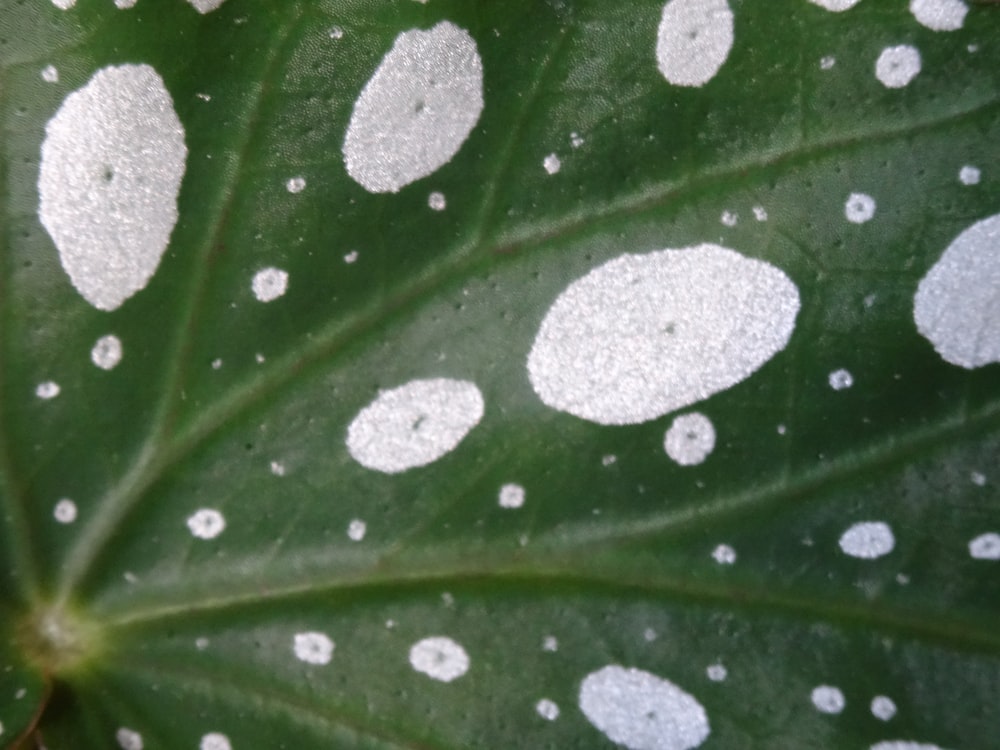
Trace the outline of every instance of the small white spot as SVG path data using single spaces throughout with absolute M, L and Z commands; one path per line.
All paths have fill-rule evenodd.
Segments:
M 288 179 L 285 185 L 286 189 L 289 193 L 296 194 L 301 193 L 306 188 L 307 184 L 306 179 L 301 176 L 297 176 Z
M 552 721 L 558 718 L 560 710 L 557 704 L 551 700 L 546 698 L 543 698 L 537 702 L 535 708 L 538 715 L 548 721 Z
M 559 172 L 561 168 L 561 162 L 559 158 L 556 154 L 552 153 L 543 158 L 543 167 L 549 175 L 553 175 Z
M 714 78 L 730 54 L 734 40 L 734 17 L 727 0 L 668 0 L 663 8 L 657 36 L 656 57 L 659 70 L 669 83 L 680 86 L 699 87 Z
M 446 198 L 443 193 L 434 191 L 430 193 L 428 197 L 428 206 L 435 211 L 442 211 L 447 207 Z
M 123 346 L 121 340 L 116 336 L 112 334 L 108 334 L 99 338 L 93 347 L 90 354 L 93 364 L 104 370 L 112 370 L 121 362 L 123 355 Z
M 63 10 L 67 10 L 75 5 L 76 0 L 52 0 L 53 5 L 58 8 Z
M 59 76 L 58 69 L 52 65 L 47 65 L 41 72 L 41 76 L 44 81 L 50 83 L 55 83 L 59 81 Z
M 844 553 L 855 558 L 866 559 L 876 559 L 888 554 L 895 548 L 895 538 L 889 525 L 883 522 L 858 522 L 849 527 L 841 536 L 839 540 L 839 546 Z
M 58 396 L 61 390 L 60 386 L 53 381 L 46 381 L 38 385 L 35 390 L 36 396 L 41 399 L 46 400 L 52 399 Z
M 285 476 L 286 472 L 286 468 L 283 462 L 277 461 L 271 461 L 270 464 L 270 470 L 272 474 L 276 476 L 281 477 Z
M 712 556 L 719 565 L 729 565 L 734 564 L 737 558 L 737 554 L 733 547 L 727 544 L 720 544 L 712 551 Z
M 726 667 L 720 663 L 709 665 L 706 669 L 706 674 L 709 680 L 716 682 L 725 681 L 728 675 L 728 671 Z
M 965 165 L 960 170 L 959 175 L 959 179 L 962 184 L 968 186 L 979 184 L 981 177 L 981 170 L 975 166 Z
M 187 0 L 199 13 L 206 14 L 218 8 L 226 0 Z M 226 740 L 226 744 L 224 748 L 221 746 L 218 748 L 202 748 L 202 750 L 228 750 L 228 740 Z
M 359 542 L 363 540 L 366 534 L 367 526 L 365 521 L 358 519 L 354 519 L 348 524 L 347 535 L 352 541 Z
M 462 646 L 450 638 L 442 636 L 434 636 L 423 639 L 412 646 L 409 653 L 409 661 L 413 669 L 441 682 L 450 682 L 466 674 L 471 664 L 468 655 Z
M 851 193 L 844 205 L 844 212 L 845 216 L 849 222 L 857 224 L 862 224 L 872 219 L 875 213 L 876 207 L 876 201 L 869 195 L 861 193 Z
M 115 4 L 118 9 L 127 9 L 132 7 L 136 4 L 137 0 L 114 0 Z
M 293 650 L 296 658 L 306 663 L 316 665 L 326 665 L 331 661 L 335 645 L 333 641 L 325 634 L 321 632 L 303 632 L 294 635 L 293 644 Z
M 613 454 L 608 454 L 603 456 L 601 460 L 603 466 L 607 467 L 612 465 L 617 462 L 617 457 Z
M 703 706 L 692 696 L 670 681 L 639 669 L 610 665 L 588 675 L 581 683 L 579 694 L 579 707 L 590 723 L 610 740 L 632 750 L 690 750 L 699 746 L 708 738 L 710 731 L 709 721 Z
M 331 27 L 328 31 L 328 35 L 330 39 L 338 40 L 342 39 L 345 33 L 343 28 L 335 25 Z
M 453 595 L 450 592 L 446 591 L 441 594 L 442 604 L 443 602 L 444 606 L 449 608 L 453 608 L 455 604 L 455 600 Z
M 980 535 L 970 541 L 968 546 L 970 555 L 973 559 L 992 561 L 1000 560 L 1000 534 L 989 532 Z
M 981 487 L 986 485 L 987 479 L 985 475 L 980 472 L 975 472 L 975 471 L 970 474 L 970 481 L 975 485 Z
M 217 358 L 211 362 L 211 368 L 214 370 L 220 370 L 223 364 L 223 360 L 221 358 Z
M 343 258 L 344 262 L 348 264 L 352 264 L 356 262 L 359 256 L 357 249 L 346 254 Z
M 768 220 L 768 213 L 766 209 L 762 206 L 753 206 L 752 210 L 755 218 L 759 222 L 763 222 Z
M 945 750 L 937 745 L 926 743 L 920 743 L 911 741 L 897 740 L 890 740 L 881 742 L 871 745 L 870 750 Z
M 845 707 L 846 703 L 843 693 L 839 688 L 827 685 L 820 685 L 813 689 L 811 696 L 811 700 L 814 706 L 819 712 L 827 714 L 838 714 L 842 712 Z
M 547 636 L 543 639 L 543 650 L 547 652 L 554 652 L 558 651 L 559 646 L 558 641 L 556 637 L 551 635 Z
M 833 68 L 836 64 L 836 57 L 828 55 L 821 58 L 819 63 L 822 70 L 829 70 Z
M 116 739 L 119 746 L 122 750 L 143 750 L 144 744 L 141 734 L 128 728 L 122 727 L 117 730 L 116 735 Z
M 900 585 L 904 586 L 910 584 L 910 576 L 904 573 L 900 573 L 896 575 L 896 582 Z
M 262 364 L 266 361 L 266 357 L 261 353 L 257 353 L 256 355 L 255 353 L 255 359 L 256 363 L 261 364 Z
M 202 651 L 206 650 L 210 644 L 210 640 L 205 637 L 198 637 L 195 641 L 195 645 L 197 650 Z
M 907 86 L 921 70 L 921 56 L 917 49 L 907 44 L 884 48 L 876 62 L 875 73 L 878 80 L 885 86 L 889 88 L 901 88 Z
M 721 214 L 720 221 L 722 224 L 728 227 L 734 227 L 737 225 L 739 218 L 737 213 L 726 210 Z
M 212 539 L 218 536 L 226 528 L 226 523 L 222 514 L 218 510 L 202 508 L 198 510 L 187 519 L 187 525 L 192 535 L 201 539 Z
M 199 746 L 199 750 L 232 750 L 231 744 L 227 736 L 221 733 L 214 732 L 204 735 L 201 739 Z M 188 0 L 193 3 L 198 0 Z
M 53 512 L 53 516 L 57 522 L 64 524 L 71 524 L 77 519 L 78 513 L 78 509 L 74 501 L 67 498 L 58 501 L 55 506 Z
M 579 134 L 575 132 L 570 132 L 570 144 L 573 149 L 577 149 L 584 145 L 585 141 Z
M 502 486 L 499 493 L 498 500 L 500 507 L 510 509 L 515 509 L 523 506 L 525 499 L 525 488 L 519 484 L 509 483 Z
M 787 433 L 787 426 L 783 424 L 779 424 L 776 429 L 777 433 L 782 436 L 786 435 Z
M 22 700 L 27 694 L 27 688 L 19 688 L 15 694 L 15 700 Z
M 861 0 L 809 0 L 814 4 L 832 12 L 841 12 L 850 9 Z
M 266 303 L 277 299 L 287 292 L 289 275 L 286 271 L 272 267 L 267 267 L 257 272 L 253 278 L 251 288 L 258 301 Z
M 645 641 L 650 643 L 656 640 L 658 636 L 655 630 L 651 628 L 646 628 L 643 633 L 643 637 Z
M 951 31 L 959 29 L 963 26 L 968 7 L 962 0 L 910 0 L 909 9 L 920 24 L 935 31 Z
M 211 96 L 206 93 L 195 93 L 195 97 L 203 101 L 207 102 L 211 101 Z
M 671 459 L 682 466 L 691 466 L 701 464 L 714 450 L 716 439 L 714 426 L 708 417 L 698 412 L 693 412 L 674 419 L 664 438 L 664 450 Z
M 887 696 L 881 695 L 877 695 L 871 700 L 870 708 L 872 715 L 876 718 L 882 721 L 888 721 L 896 715 L 897 709 L 895 702 Z
M 125 571 L 123 574 L 123 578 L 126 582 L 130 584 L 134 584 L 138 583 L 139 579 L 137 575 L 130 571 Z
M 831 372 L 828 376 L 828 383 L 831 388 L 836 391 L 840 391 L 852 387 L 854 382 L 852 374 L 847 370 L 842 368 Z

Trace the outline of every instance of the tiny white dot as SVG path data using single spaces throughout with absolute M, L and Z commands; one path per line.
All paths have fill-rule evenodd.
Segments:
M 841 368 L 830 373 L 828 377 L 828 383 L 831 388 L 836 391 L 840 391 L 852 387 L 854 381 L 852 375 L 848 370 Z
M 98 339 L 91 351 L 91 360 L 97 367 L 109 371 L 113 369 L 121 362 L 123 355 L 123 346 L 121 340 L 116 336 L 112 334 L 108 334 Z
M 293 650 L 296 657 L 303 662 L 315 665 L 325 665 L 331 662 L 335 646 L 334 642 L 325 634 L 321 632 L 305 632 L 296 634 L 293 639 Z
M 877 695 L 871 700 L 870 708 L 872 715 L 882 721 L 888 721 L 894 717 L 897 712 L 897 707 L 893 700 L 887 696 L 881 695 Z
M 992 561 L 1000 560 L 1000 534 L 989 532 L 980 535 L 970 541 L 968 546 L 970 555 L 973 559 Z
M 274 267 L 268 267 L 258 271 L 253 277 L 251 288 L 257 300 L 265 303 L 270 302 L 284 295 L 288 287 L 289 274 L 285 271 Z
M 356 262 L 359 256 L 359 252 L 355 250 L 346 254 L 343 258 L 344 262 L 348 264 L 352 264 Z
M 836 63 L 836 58 L 833 56 L 825 56 L 820 59 L 820 68 L 823 70 L 828 70 L 834 67 Z
M 706 669 L 706 675 L 711 681 L 718 682 L 726 680 L 728 673 L 727 667 L 719 663 L 708 666 Z
M 61 390 L 60 386 L 53 381 L 47 381 L 39 384 L 36 388 L 35 393 L 38 398 L 45 400 L 53 399 L 58 396 Z
M 227 736 L 220 733 L 214 732 L 205 735 L 201 738 L 199 750 L 232 750 L 231 744 Z
M 876 208 L 876 202 L 871 196 L 863 193 L 851 193 L 844 205 L 844 212 L 845 216 L 850 223 L 860 224 L 865 223 L 873 218 Z
M 366 534 L 367 526 L 365 521 L 358 519 L 354 519 L 348 524 L 347 535 L 353 541 L 358 542 L 363 540 Z
M 738 214 L 727 210 L 721 214 L 720 220 L 722 224 L 728 227 L 733 227 L 737 225 L 738 221 Z
M 52 65 L 47 65 L 41 72 L 41 77 L 45 82 L 54 83 L 59 82 L 59 74 L 57 68 Z
M 545 170 L 549 175 L 553 175 L 559 172 L 561 168 L 561 162 L 558 156 L 554 153 L 553 153 L 546 156 L 543 161 L 543 166 Z
M 722 565 L 729 565 L 734 564 L 737 558 L 737 554 L 733 547 L 727 544 L 720 544 L 712 551 L 712 556 L 716 562 Z
M 69 524 L 74 522 L 77 518 L 78 514 L 78 510 L 75 502 L 70 499 L 65 498 L 58 501 L 55 506 L 53 511 L 53 515 L 56 521 L 63 524 Z
M 752 210 L 756 220 L 759 222 L 767 221 L 768 217 L 768 213 L 766 209 L 762 206 L 753 206 Z
M 543 639 L 543 650 L 547 652 L 554 652 L 558 651 L 558 641 L 556 637 L 551 635 L 547 636 Z
M 197 511 L 188 518 L 186 523 L 192 535 L 201 539 L 212 539 L 218 536 L 225 529 L 226 525 L 225 519 L 219 511 L 212 509 L 202 508 Z
M 560 710 L 557 704 L 551 700 L 546 698 L 543 698 L 537 702 L 535 708 L 538 715 L 548 721 L 552 721 L 558 718 Z
M 442 211 L 447 207 L 446 198 L 443 193 L 434 191 L 428 195 L 428 206 L 435 211 Z
M 525 499 L 525 490 L 523 486 L 513 483 L 503 484 L 499 492 L 498 499 L 500 507 L 508 509 L 515 509 L 523 506 Z
M 121 726 L 116 733 L 116 739 L 119 746 L 122 750 L 143 750 L 144 745 L 142 735 L 135 731 Z
M 286 188 L 289 193 L 296 194 L 302 192 L 306 187 L 307 183 L 304 177 L 299 176 L 288 179 L 285 185 Z
M 842 691 L 837 687 L 826 685 L 820 685 L 813 689 L 811 696 L 811 700 L 816 709 L 822 713 L 831 714 L 839 714 L 845 708 L 846 702 Z
M 433 636 L 421 640 L 412 646 L 409 653 L 409 661 L 414 670 L 424 674 L 435 680 L 443 682 L 450 682 L 466 674 L 470 665 L 470 660 L 467 653 L 462 646 L 450 638 L 442 636 Z
M 959 174 L 959 180 L 963 185 L 968 186 L 979 184 L 981 177 L 981 170 L 975 166 L 967 165 L 961 168 Z

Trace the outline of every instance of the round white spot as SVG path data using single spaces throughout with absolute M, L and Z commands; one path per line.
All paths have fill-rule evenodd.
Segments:
M 728 675 L 728 670 L 723 664 L 714 664 L 706 667 L 706 675 L 711 681 L 718 682 L 726 680 Z
M 725 565 L 729 565 L 734 564 L 737 558 L 737 554 L 734 548 L 727 544 L 718 544 L 712 552 L 712 556 L 718 564 Z
M 226 528 L 226 523 L 222 514 L 216 510 L 203 508 L 198 510 L 187 519 L 186 523 L 192 535 L 201 539 L 212 539 L 218 536 Z
M 59 82 L 59 76 L 58 69 L 52 65 L 47 65 L 41 72 L 41 77 L 45 82 L 54 83 Z
M 73 500 L 65 498 L 58 501 L 54 507 L 53 516 L 57 522 L 65 524 L 73 523 L 78 518 L 78 508 Z
M 348 264 L 352 264 L 356 262 L 359 256 L 359 252 L 355 250 L 343 255 L 344 262 Z
M 483 68 L 476 44 L 468 32 L 445 20 L 427 31 L 415 29 L 400 33 L 355 102 L 343 147 L 346 168 L 351 177 L 367 190 L 374 193 L 397 192 L 403 187 L 434 172 L 451 160 L 461 147 L 479 120 L 483 107 Z
M 639 669 L 610 665 L 588 675 L 581 684 L 578 705 L 590 723 L 612 741 L 633 750 L 690 750 L 701 745 L 709 737 L 710 727 L 704 707 L 692 696 L 670 681 Z
M 199 750 L 232 750 L 231 744 L 227 736 L 220 733 L 215 732 L 204 735 L 201 739 L 199 746 Z M 192 2 L 196 2 L 196 0 L 189 0 Z
M 285 185 L 286 189 L 289 193 L 296 194 L 302 192 L 307 186 L 306 178 L 299 176 L 288 179 Z
M 329 38 L 336 40 L 342 39 L 345 33 L 343 28 L 339 26 L 333 26 L 328 30 L 328 34 Z
M 38 183 L 40 199 L 39 217 L 58 249 L 61 262 L 75 288 L 91 305 L 110 312 L 147 285 L 159 265 L 177 220 L 177 199 L 187 154 L 184 131 L 162 79 L 151 66 L 127 64 L 100 69 L 85 86 L 69 95 L 46 126 Z
M 813 689 L 811 696 L 811 700 L 816 710 L 828 714 L 838 714 L 842 712 L 845 707 L 846 703 L 843 693 L 839 688 L 827 685 L 820 685 Z
M 257 272 L 254 276 L 252 282 L 252 290 L 258 301 L 266 303 L 277 299 L 287 293 L 289 274 L 285 271 L 272 267 L 268 267 Z
M 61 389 L 59 385 L 53 381 L 46 381 L 38 385 L 35 390 L 36 396 L 41 399 L 46 400 L 52 399 L 58 396 L 61 391 Z
M 809 0 L 814 4 L 832 12 L 841 12 L 850 9 L 861 0 Z
M 875 73 L 878 80 L 885 86 L 889 88 L 902 88 L 909 84 L 921 69 L 921 57 L 917 49 L 907 44 L 884 48 L 876 62 Z
M 415 380 L 394 389 L 382 391 L 376 399 L 356 416 L 349 426 L 346 443 L 352 457 L 367 468 L 387 473 L 397 473 L 434 462 L 453 450 L 483 417 L 484 403 L 479 389 L 472 382 L 439 378 L 424 380 Z
M 119 746 L 122 750 L 143 750 L 144 744 L 141 734 L 128 728 L 122 727 L 117 730 L 116 735 L 116 739 Z
M 293 650 L 296 658 L 309 664 L 318 665 L 326 665 L 331 661 L 335 645 L 333 641 L 325 634 L 321 632 L 304 632 L 295 634 L 293 641 Z
M 569 286 L 551 306 L 534 341 L 527 364 L 531 385 L 545 405 L 600 424 L 638 424 L 701 401 L 746 379 L 788 344 L 800 306 L 798 288 L 779 268 L 711 243 L 682 249 L 669 249 L 641 255 L 625 254 L 598 267 Z
M 447 207 L 446 198 L 444 194 L 440 192 L 431 192 L 428 197 L 428 206 L 435 211 L 442 211 Z
M 951 31 L 959 29 L 963 26 L 968 7 L 962 0 L 910 0 L 909 9 L 918 22 L 926 27 L 936 31 Z
M 836 58 L 833 56 L 825 56 L 820 59 L 820 68 L 823 70 L 830 70 L 835 66 L 836 62 Z
M 354 519 L 348 524 L 347 535 L 352 541 L 359 542 L 363 540 L 366 534 L 367 526 L 365 521 L 358 519 Z
M 701 87 L 715 76 L 728 57 L 734 42 L 734 17 L 727 0 L 668 0 L 663 8 L 657 36 L 656 55 L 658 67 L 662 75 L 673 85 L 695 87 Z
M 853 386 L 854 381 L 853 376 L 848 370 L 841 368 L 830 373 L 828 377 L 828 383 L 831 388 L 836 391 L 844 390 Z
M 869 195 L 861 193 L 851 193 L 844 205 L 844 212 L 845 216 L 849 222 L 857 224 L 862 224 L 872 219 L 875 213 L 876 207 L 876 201 Z
M 876 559 L 888 554 L 894 549 L 895 539 L 892 530 L 885 522 L 856 522 L 842 534 L 839 540 L 839 546 L 844 553 L 855 558 L 866 559 Z
M 187 0 L 199 13 L 206 14 L 216 9 L 222 5 L 225 0 Z M 228 750 L 228 739 L 226 742 L 225 748 L 212 748 L 210 749 L 202 748 L 202 750 Z
M 470 659 L 462 646 L 450 638 L 441 636 L 436 636 L 423 639 L 412 646 L 409 653 L 409 660 L 413 669 L 441 682 L 450 682 L 462 676 L 468 671 L 470 664 Z
M 218 370 L 222 368 L 223 362 L 222 358 L 217 358 L 211 362 L 211 368 L 214 370 Z
M 502 486 L 499 493 L 498 500 L 500 507 L 510 509 L 515 509 L 523 506 L 525 499 L 525 488 L 519 484 L 509 483 Z
M 899 740 L 890 740 L 881 742 L 871 745 L 870 750 L 945 750 L 937 745 Z
M 560 713 L 560 709 L 556 703 L 549 699 L 543 698 L 537 702 L 535 707 L 537 714 L 546 720 L 551 721 L 557 719 Z
M 982 560 L 995 561 L 1000 560 L 1000 534 L 989 532 L 980 535 L 971 540 L 968 545 L 970 556 L 975 559 Z
M 870 708 L 872 715 L 876 718 L 882 721 L 888 721 L 896 715 L 897 711 L 896 705 L 892 699 L 887 696 L 881 695 L 877 695 L 871 700 Z
M 712 422 L 703 414 L 696 412 L 676 417 L 665 434 L 664 443 L 664 450 L 670 458 L 680 465 L 689 466 L 701 464 L 714 449 L 716 438 L 716 434 Z
M 997 294 L 1000 284 L 1000 213 L 978 222 L 961 233 L 948 247 L 920 282 L 914 298 L 914 318 L 918 331 L 928 340 L 943 359 L 957 366 L 972 369 L 1000 361 L 1000 311 Z
M 543 650 L 547 652 L 554 652 L 558 651 L 558 639 L 554 636 L 546 636 L 543 640 Z
M 549 175 L 553 175 L 559 172 L 561 168 L 561 161 L 556 154 L 553 153 L 546 156 L 543 160 L 543 167 Z
M 90 354 L 93 364 L 102 369 L 109 370 L 113 369 L 121 362 L 123 355 L 123 346 L 121 340 L 116 336 L 112 334 L 108 334 L 98 339 L 92 349 Z
M 981 177 L 981 172 L 979 168 L 969 165 L 965 165 L 960 170 L 959 175 L 959 179 L 962 184 L 968 186 L 979 184 Z

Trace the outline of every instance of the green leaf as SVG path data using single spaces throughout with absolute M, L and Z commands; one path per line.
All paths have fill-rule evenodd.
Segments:
M 1000 403 L 997 244 L 990 219 L 1000 208 L 1000 11 L 975 3 L 954 27 L 956 1 L 866 0 L 838 13 L 815 1 L 672 0 L 677 19 L 711 11 L 711 26 L 666 44 L 708 51 L 684 84 L 656 54 L 664 0 L 432 0 L 231 0 L 204 14 L 185 2 L 82 0 L 66 11 L 42 0 L 0 0 L 0 739 L 51 748 L 467 747 L 840 748 L 990 750 L 1000 721 L 1000 580 L 994 535 L 1000 532 Z M 107 215 L 67 206 L 72 165 L 98 163 L 91 147 L 42 160 L 73 93 L 123 64 L 150 66 L 171 103 L 155 117 L 146 108 L 156 86 L 117 96 L 118 108 L 67 120 L 72 137 L 111 131 L 138 110 L 147 169 L 86 173 L 80 195 L 102 203 L 100 180 L 139 179 L 153 206 L 123 250 L 149 245 L 173 198 L 162 186 L 174 158 L 155 133 L 163 111 L 175 110 L 187 150 L 170 242 L 150 281 L 109 312 L 82 295 L 59 252 L 89 243 L 103 259 L 136 215 L 121 205 L 102 230 L 84 222 Z M 397 48 L 404 77 L 438 53 L 444 76 L 467 75 L 461 108 L 427 94 L 432 130 L 360 156 L 384 167 L 401 147 L 455 150 L 376 194 L 358 182 L 345 142 L 375 72 L 390 68 Z M 570 305 L 570 324 L 596 337 L 646 303 L 662 334 L 684 343 L 674 360 L 651 370 L 636 338 L 624 345 L 636 382 L 610 375 L 612 343 L 574 361 L 572 347 L 529 377 L 529 357 L 561 301 L 587 277 L 609 295 L 608 264 L 632 252 L 638 292 L 619 298 L 620 315 Z M 433 381 L 409 427 L 438 447 L 383 472 L 351 440 L 364 410 L 413 381 Z M 715 446 L 691 466 L 671 461 L 663 442 L 676 416 L 697 411 L 714 424 Z M 589 401 L 580 373 L 608 383 L 625 415 L 584 419 L 540 393 L 539 378 L 553 378 L 555 397 Z M 918 326 L 914 297 L 934 266 L 952 274 L 928 293 L 934 319 Z M 267 267 L 287 272 L 287 291 L 262 303 L 251 283 Z M 670 400 L 685 387 L 698 395 L 658 409 L 625 382 L 651 383 Z M 935 334 L 986 354 L 986 362 L 945 360 Z M 408 57 L 408 45 L 450 27 L 449 47 Z M 91 349 L 108 334 L 122 343 L 120 364 L 94 356 Z M 483 111 L 475 115 L 475 73 L 462 32 L 481 58 Z M 653 255 L 709 243 L 733 250 L 708 269 L 708 249 Z M 43 218 L 47 178 L 65 236 Z M 375 461 L 402 458 L 367 434 Z M 727 6 L 733 15 L 733 48 L 712 47 L 725 39 Z M 946 260 L 963 241 L 979 255 Z M 680 441 L 705 438 L 696 423 Z

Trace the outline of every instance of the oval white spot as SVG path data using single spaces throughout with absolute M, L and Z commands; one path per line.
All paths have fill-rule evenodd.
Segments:
M 858 522 L 849 527 L 841 536 L 839 540 L 839 546 L 844 553 L 855 558 L 866 559 L 876 559 L 888 554 L 895 548 L 895 538 L 889 525 L 883 522 Z
M 515 509 L 523 506 L 525 499 L 525 490 L 523 486 L 513 483 L 503 484 L 500 490 L 498 497 L 498 502 L 500 507 L 508 509 Z
M 127 9 L 132 7 L 136 4 L 137 0 L 115 0 L 115 6 L 119 9 Z
M 842 712 L 845 707 L 846 703 L 844 696 L 841 690 L 835 686 L 821 685 L 813 689 L 811 696 L 811 700 L 815 708 L 822 713 L 831 714 L 838 714 Z
M 870 708 L 872 715 L 876 718 L 882 721 L 889 721 L 897 714 L 897 708 L 895 702 L 887 696 L 881 695 L 877 695 L 871 700 Z
M 590 723 L 612 741 L 633 750 L 690 750 L 702 744 L 709 737 L 710 727 L 704 707 L 692 696 L 670 681 L 639 669 L 610 665 L 588 675 L 581 684 L 579 695 L 580 708 Z
M 996 294 L 1000 286 L 1000 213 L 978 222 L 961 233 L 948 247 L 920 282 L 914 298 L 914 318 L 918 331 L 928 340 L 943 359 L 957 366 L 972 369 L 1000 361 L 1000 297 Z
M 547 652 L 557 652 L 559 647 L 558 640 L 555 636 L 546 636 L 543 640 L 543 650 Z
M 270 461 L 270 470 L 272 474 L 276 476 L 281 477 L 285 476 L 286 472 L 286 467 L 284 463 L 280 461 Z
M 883 49 L 876 62 L 875 73 L 878 80 L 885 86 L 889 88 L 901 88 L 907 86 L 920 71 L 922 66 L 921 57 L 917 49 L 909 45 L 899 45 Z
M 105 370 L 109 370 L 113 369 L 121 362 L 123 355 L 123 346 L 121 340 L 116 336 L 112 334 L 108 334 L 98 339 L 93 347 L 91 351 L 91 361 L 98 367 Z
M 876 202 L 871 196 L 863 193 L 851 193 L 844 205 L 844 212 L 845 216 L 849 222 L 857 224 L 862 224 L 872 219 L 875 213 L 876 207 Z
M 559 172 L 561 168 L 561 161 L 557 155 L 552 153 L 543 158 L 543 168 L 549 175 L 553 175 Z
M 970 556 L 975 559 L 982 560 L 995 561 L 1000 560 L 1000 534 L 989 532 L 980 535 L 971 540 L 968 545 Z
M 293 650 L 296 658 L 306 663 L 316 665 L 325 665 L 331 662 L 335 644 L 326 634 L 320 632 L 304 632 L 293 635 Z
M 54 507 L 53 516 L 57 522 L 64 524 L 69 524 L 74 522 L 78 516 L 78 508 L 73 500 L 65 498 L 58 501 Z
M 287 191 L 293 194 L 297 194 L 303 191 L 307 185 L 306 178 L 299 176 L 288 179 L 285 185 Z
M 330 39 L 337 40 L 342 39 L 345 33 L 343 28 L 339 26 L 332 26 L 328 31 L 328 35 Z
M 144 744 L 141 734 L 133 730 L 121 726 L 116 733 L 116 740 L 119 746 L 123 750 L 143 750 Z
M 682 249 L 669 249 L 641 255 L 625 254 L 598 267 L 569 286 L 549 308 L 526 362 L 532 387 L 545 405 L 600 424 L 638 424 L 701 401 L 746 379 L 788 344 L 800 305 L 798 288 L 779 268 L 711 243 Z
M 535 709 L 537 714 L 544 719 L 548 721 L 554 721 L 560 714 L 560 710 L 557 704 L 551 700 L 546 698 L 543 698 L 537 702 Z
M 59 76 L 58 69 L 52 65 L 47 65 L 41 72 L 41 76 L 44 81 L 50 83 L 55 83 L 59 81 Z
M 467 381 L 440 378 L 412 381 L 402 386 L 381 392 L 377 398 L 357 415 L 349 426 L 346 443 L 352 457 L 367 468 L 387 473 L 397 473 L 434 462 L 453 450 L 480 421 L 484 411 L 483 397 L 475 384 Z
M 820 59 L 820 68 L 823 70 L 829 70 L 833 68 L 836 64 L 836 58 L 833 56 L 825 56 Z
M 669 0 L 663 8 L 657 36 L 656 55 L 659 70 L 669 83 L 680 86 L 701 87 L 714 77 L 729 56 L 734 40 L 734 17 L 727 0 Z
M 670 458 L 680 465 L 689 466 L 701 464 L 714 449 L 716 440 L 714 425 L 708 417 L 696 412 L 676 417 L 666 432 L 664 440 L 664 450 Z
M 151 66 L 127 64 L 100 69 L 85 86 L 69 95 L 46 126 L 38 183 L 40 198 L 39 217 L 58 249 L 61 263 L 76 290 L 93 306 L 110 312 L 147 285 L 159 265 L 177 220 L 177 199 L 187 154 L 184 131 L 162 79 Z
M 440 192 L 431 192 L 428 197 L 428 206 L 435 211 L 441 211 L 445 210 L 447 204 L 445 195 Z
M 213 732 L 205 735 L 200 739 L 199 750 L 233 750 L 228 737 L 221 733 Z
M 468 32 L 444 20 L 428 31 L 414 29 L 398 34 L 391 50 L 387 53 L 355 102 L 343 147 L 346 168 L 350 176 L 368 191 L 373 193 L 398 192 L 402 187 L 431 174 L 450 161 L 459 150 L 479 120 L 483 107 L 483 68 L 476 44 Z
M 75 5 L 76 0 L 52 0 L 53 5 L 58 8 L 64 10 L 71 8 Z
M 279 298 L 287 292 L 289 275 L 286 271 L 272 267 L 268 267 L 259 271 L 254 275 L 251 286 L 254 294 L 258 301 L 266 303 Z
M 814 4 L 832 12 L 841 12 L 849 9 L 855 6 L 860 0 L 809 0 Z
M 218 536 L 226 528 L 226 523 L 222 514 L 218 510 L 202 508 L 198 510 L 187 519 L 186 523 L 192 535 L 201 539 L 212 539 Z
M 468 671 L 470 664 L 470 659 L 462 646 L 450 638 L 442 636 L 434 636 L 423 639 L 412 646 L 409 653 L 409 660 L 413 669 L 441 682 L 450 682 L 462 676 Z
M 963 26 L 968 7 L 962 0 L 910 0 L 909 9 L 918 22 L 926 27 L 936 31 L 951 31 L 959 29 Z
M 712 681 L 717 682 L 721 682 L 726 680 L 728 676 L 728 670 L 723 664 L 714 664 L 706 667 L 706 676 Z
M 979 168 L 969 165 L 965 165 L 960 170 L 959 175 L 959 179 L 962 184 L 968 186 L 979 184 L 981 177 L 981 172 Z
M 352 541 L 359 542 L 363 540 L 367 531 L 367 526 L 365 521 L 358 519 L 354 519 L 348 524 L 347 535 Z
M 344 255 L 343 259 L 346 264 L 352 264 L 356 262 L 359 256 L 358 251 L 354 250 Z
M 831 388 L 836 391 L 844 390 L 853 386 L 854 381 L 853 376 L 848 370 L 841 368 L 830 373 L 828 377 L 828 383 Z
M 713 559 L 720 565 L 730 565 L 734 564 L 737 558 L 737 554 L 734 548 L 727 544 L 718 544 L 712 552 Z
M 987 479 L 985 475 L 978 471 L 974 471 L 970 473 L 970 481 L 975 485 L 981 487 L 986 485 Z
M 936 744 L 922 743 L 900 740 L 891 740 L 881 742 L 871 745 L 870 750 L 945 750 Z
M 45 400 L 49 400 L 55 398 L 60 394 L 61 390 L 60 386 L 54 381 L 46 381 L 39 384 L 35 389 L 35 393 L 38 398 Z
M 206 14 L 216 9 L 222 5 L 225 0 L 188 0 L 189 4 L 193 6 L 199 13 Z M 206 750 L 204 747 L 202 750 Z

